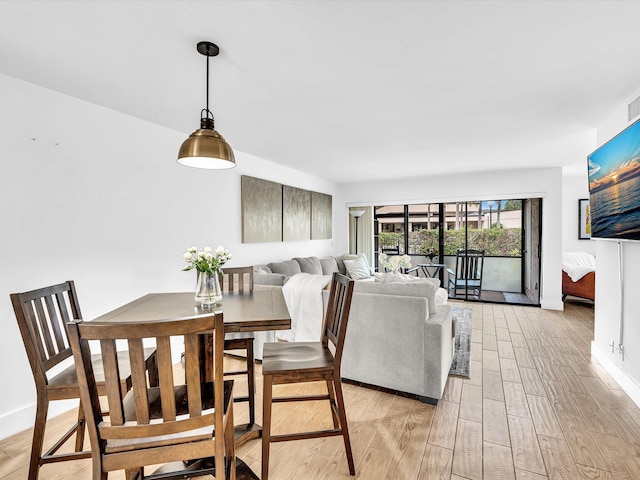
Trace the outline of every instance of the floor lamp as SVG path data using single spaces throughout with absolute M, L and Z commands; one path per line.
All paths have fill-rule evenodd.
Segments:
M 362 210 L 350 210 L 349 213 L 351 216 L 355 218 L 355 252 L 357 255 L 358 251 L 358 221 L 361 216 L 366 212 Z

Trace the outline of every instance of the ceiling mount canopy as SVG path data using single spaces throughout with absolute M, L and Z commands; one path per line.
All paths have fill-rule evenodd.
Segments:
M 219 47 L 211 42 L 204 41 L 197 43 L 197 51 L 207 57 L 206 84 L 206 108 L 201 111 L 200 128 L 190 135 L 183 143 L 180 148 L 177 162 L 183 165 L 197 168 L 212 169 L 226 169 L 235 167 L 235 160 L 233 151 L 221 135 L 215 130 L 213 113 L 209 110 L 209 58 L 219 54 Z

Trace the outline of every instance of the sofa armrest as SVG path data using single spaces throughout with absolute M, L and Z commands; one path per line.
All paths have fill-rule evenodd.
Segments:
M 424 334 L 425 349 L 424 362 L 425 375 L 428 381 L 426 385 L 427 391 L 426 396 L 435 399 L 441 398 L 451 366 L 454 352 L 454 342 L 452 312 L 450 305 L 439 305 L 436 313 L 430 315 L 425 325 Z

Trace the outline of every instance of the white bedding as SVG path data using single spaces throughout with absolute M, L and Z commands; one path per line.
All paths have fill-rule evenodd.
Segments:
M 291 341 L 319 341 L 323 322 L 323 308 L 322 291 L 331 281 L 332 275 L 313 275 L 305 273 L 301 273 L 292 276 L 282 288 L 283 293 L 291 318 L 291 329 L 277 332 L 277 337 L 282 340 Z
M 569 276 L 574 283 L 578 281 L 587 274 L 595 271 L 595 256 L 585 252 L 563 252 L 563 269 Z

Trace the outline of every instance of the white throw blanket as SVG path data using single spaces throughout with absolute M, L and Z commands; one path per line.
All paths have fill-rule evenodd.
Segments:
M 563 269 L 569 276 L 573 282 L 577 282 L 587 273 L 595 271 L 595 257 L 591 254 L 584 252 L 563 252 Z
M 301 273 L 292 276 L 282 288 L 283 293 L 291 319 L 291 330 L 277 332 L 278 339 L 289 341 L 320 341 L 321 330 L 323 321 L 323 306 L 322 291 L 332 279 L 331 275 L 313 275 L 305 273 Z

